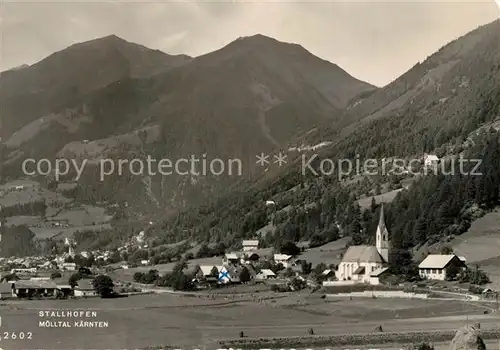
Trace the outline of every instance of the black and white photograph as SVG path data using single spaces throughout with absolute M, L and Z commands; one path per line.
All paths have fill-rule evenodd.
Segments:
M 0 0 L 0 350 L 500 350 L 500 0 L 171 0 L 76 1 Z

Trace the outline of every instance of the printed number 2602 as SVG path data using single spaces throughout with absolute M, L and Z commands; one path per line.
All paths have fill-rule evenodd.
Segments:
M 32 333 L 30 332 L 18 332 L 20 333 L 12 332 L 3 332 L 3 335 L 1 339 L 0 337 L 0 340 L 27 340 L 32 339 Z

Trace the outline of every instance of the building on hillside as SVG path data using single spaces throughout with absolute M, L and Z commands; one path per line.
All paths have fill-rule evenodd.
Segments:
M 292 263 L 292 257 L 291 255 L 283 254 L 274 254 L 274 258 L 273 256 L 274 261 L 276 264 L 280 264 L 285 268 L 291 267 Z
M 234 265 L 238 264 L 240 260 L 240 258 L 239 254 L 235 253 L 226 253 L 224 256 L 223 261 L 223 265 L 230 265 L 228 264 Z
M 81 297 L 97 296 L 98 294 L 97 292 L 94 288 L 91 279 L 82 279 L 77 282 L 77 286 L 75 286 L 74 291 L 74 296 Z
M 272 270 L 268 269 L 263 269 L 258 273 L 256 274 L 255 278 L 256 280 L 260 280 L 275 279 L 276 277 L 276 275 Z
M 438 157 L 435 155 L 429 154 L 425 154 L 424 157 L 424 163 L 425 167 L 432 167 L 436 166 L 439 162 L 439 157 Z
M 390 247 L 389 234 L 385 224 L 384 213 L 384 208 L 382 203 L 376 235 L 376 245 L 372 246 L 364 245 L 350 246 L 343 256 L 342 260 L 337 269 L 337 280 L 352 280 L 367 283 L 371 283 L 371 274 L 380 269 L 387 266 L 389 262 Z
M 242 248 L 244 252 L 253 251 L 257 250 L 259 247 L 259 240 L 243 240 L 242 243 Z
M 465 264 L 459 257 L 454 254 L 447 255 L 433 254 L 429 254 L 419 265 L 419 274 L 421 278 L 433 280 L 445 280 L 447 276 L 447 272 L 448 268 L 453 267 L 462 270 L 466 268 Z

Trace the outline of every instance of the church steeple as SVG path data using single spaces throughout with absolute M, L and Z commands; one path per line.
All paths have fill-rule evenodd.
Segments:
M 381 205 L 379 221 L 376 233 L 376 246 L 377 250 L 386 263 L 389 261 L 389 248 L 390 250 L 389 234 L 385 223 L 384 212 L 384 207 L 383 202 Z

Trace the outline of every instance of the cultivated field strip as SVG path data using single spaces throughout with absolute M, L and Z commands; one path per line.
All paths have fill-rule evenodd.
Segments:
M 446 330 L 441 331 L 432 331 L 398 332 L 369 333 L 361 334 L 346 334 L 330 336 L 305 336 L 277 338 L 241 339 L 221 341 L 220 344 L 222 348 L 253 349 L 267 349 L 286 348 L 291 349 L 302 348 L 310 346 L 320 347 L 329 346 L 356 346 L 365 345 L 419 343 L 420 342 L 440 342 L 451 341 L 454 337 L 457 331 Z M 481 337 L 486 340 L 500 340 L 500 329 L 495 330 L 486 330 L 481 332 Z

